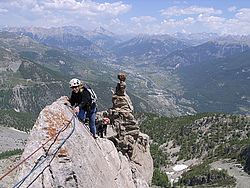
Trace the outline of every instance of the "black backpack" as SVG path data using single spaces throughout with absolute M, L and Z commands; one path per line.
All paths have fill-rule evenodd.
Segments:
M 94 105 L 95 104 L 96 106 L 97 100 L 98 99 L 96 94 L 92 88 L 87 84 L 84 84 L 83 87 L 84 88 L 89 92 L 91 97 L 91 102 L 90 100 L 88 105 L 90 106 L 90 107 Z

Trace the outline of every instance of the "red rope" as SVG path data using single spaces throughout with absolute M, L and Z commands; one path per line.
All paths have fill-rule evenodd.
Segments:
M 1 177 L 0 180 L 1 180 L 10 173 L 24 162 L 33 155 L 39 150 L 43 147 L 51 140 L 57 136 L 65 127 L 69 125 L 69 124 L 72 120 L 74 116 L 74 114 L 69 122 L 68 120 L 69 123 L 62 127 L 63 128 L 59 130 L 61 131 L 59 131 L 53 136 L 38 148 L 32 153 L 18 164 L 8 172 Z
M 38 148 L 32 153 L 18 164 L 8 172 L 1 177 L 0 180 L 1 180 L 14 170 L 24 162 L 38 151 L 43 147 L 50 141 L 54 138 L 66 127 L 67 127 L 72 120 L 74 116 L 74 114 L 69 122 L 68 120 L 69 123 L 67 124 L 63 127 L 53 136 Z M 84 122 L 81 121 L 83 125 L 87 131 L 91 136 L 92 138 L 92 134 L 84 123 Z M 100 150 L 102 150 L 96 139 L 94 139 Z M 114 149 L 110 150 L 112 151 L 107 152 L 107 154 L 111 153 Z

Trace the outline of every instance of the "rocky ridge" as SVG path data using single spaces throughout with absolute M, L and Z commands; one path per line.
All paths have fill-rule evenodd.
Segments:
M 101 48 L 90 41 L 84 37 L 80 35 L 74 35 L 62 29 L 57 28 L 49 29 L 32 27 L 18 28 L 12 27 L 14 28 L 9 28 L 9 32 L 15 33 L 15 34 L 27 36 L 39 42 L 47 44 L 47 45 L 62 48 L 69 51 L 78 53 L 79 54 L 89 57 L 95 58 L 99 58 L 105 56 L 107 56 L 107 53 L 101 49 Z
M 149 148 L 149 138 L 147 135 L 140 133 L 137 123 L 131 113 L 133 111 L 121 107 L 133 105 L 128 101 L 129 97 L 126 93 L 124 96 L 115 96 L 128 103 L 119 106 L 121 108 L 112 108 L 105 112 L 99 112 L 98 119 L 105 115 L 110 117 L 112 125 L 108 129 L 108 139 L 99 138 L 94 140 L 87 127 L 74 117 L 71 109 L 65 104 L 66 100 L 63 96 L 42 110 L 32 130 L 23 154 L 21 159 L 25 159 L 28 156 L 40 146 L 43 147 L 26 160 L 19 168 L 15 179 L 23 188 L 31 185 L 35 187 L 104 187 L 102 186 L 111 187 L 150 187 L 153 171 L 153 163 Z M 121 115 L 123 124 L 118 124 L 122 120 L 117 120 Z
M 250 49 L 249 41 L 211 41 L 207 42 L 197 46 L 193 46 L 185 49 L 179 50 L 177 50 L 169 54 L 158 64 L 159 66 L 168 67 L 168 66 L 173 67 L 176 69 L 180 66 L 186 66 L 206 61 L 215 59 L 228 57 L 248 50 Z

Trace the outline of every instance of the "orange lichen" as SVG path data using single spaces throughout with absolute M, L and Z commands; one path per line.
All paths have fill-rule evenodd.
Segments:
M 46 127 L 44 128 L 47 132 L 48 130 L 48 134 L 50 135 L 50 137 L 54 136 L 57 132 L 56 128 L 50 127 Z
M 61 149 L 57 152 L 62 153 L 68 153 L 67 149 L 66 148 L 65 146 L 64 149 Z
M 67 157 L 68 153 L 67 149 L 66 148 L 65 146 L 62 150 L 62 147 L 58 152 L 58 157 Z

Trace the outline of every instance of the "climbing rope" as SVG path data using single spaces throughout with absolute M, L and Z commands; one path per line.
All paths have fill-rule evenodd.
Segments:
M 59 150 L 63 145 L 69 138 L 73 133 L 75 129 L 75 123 L 76 125 L 75 120 L 77 118 L 74 118 L 74 123 L 73 127 L 71 131 L 68 135 L 61 143 L 57 148 L 53 150 L 53 152 L 48 155 L 44 160 L 37 165 L 21 180 L 12 188 L 18 187 L 16 186 L 20 187 L 23 182 L 37 169 L 46 161 L 52 156 L 52 157 L 48 165 L 44 167 L 41 171 L 30 183 L 27 187 L 31 187 L 29 186 L 32 185 L 41 174 L 43 174 L 43 173 L 50 165 L 56 155 Z M 45 152 L 48 153 L 48 152 L 49 151 Z
M 5 177 L 10 173 L 13 171 L 19 166 L 32 156 L 42 148 L 50 141 L 56 137 L 69 125 L 72 120 L 74 116 L 72 116 L 71 120 L 67 122 L 69 123 L 67 124 L 60 130 L 54 135 L 43 144 L 33 152 L 27 157 L 24 159 L 18 164 L 14 167 L 8 172 L 1 177 L 0 180 L 1 180 Z
M 44 167 L 41 171 L 30 183 L 27 187 L 30 187 L 43 172 L 48 168 L 55 157 L 57 153 L 63 145 L 69 138 L 73 133 L 75 129 L 76 125 L 76 119 L 77 117 L 75 113 L 71 111 L 73 114 L 72 118 L 69 120 L 67 124 L 66 124 L 54 135 L 38 148 L 14 167 L 8 172 L 1 177 L 0 180 L 1 180 L 23 163 L 27 160 L 42 148 L 50 141 L 53 139 L 54 139 L 53 143 L 51 144 L 50 145 L 45 154 L 45 157 L 44 155 L 40 157 L 39 158 L 36 163 L 35 165 L 27 175 L 15 185 L 14 186 L 13 188 L 20 187 L 27 178 L 36 170 L 46 161 L 51 157 L 52 157 L 47 166 Z M 66 138 L 62 141 L 60 145 L 54 149 L 52 153 L 48 154 L 50 149 L 57 139 L 60 133 L 67 129 L 72 121 L 74 117 L 74 123 L 73 127 L 71 131 Z M 91 136 L 92 138 L 92 134 L 87 126 L 80 120 L 84 126 L 87 131 Z M 100 150 L 102 150 L 96 139 L 94 139 Z M 72 107 L 68 105 L 67 106 L 72 110 Z M 113 151 L 113 148 L 110 152 L 106 152 L 109 153 Z M 44 158 L 43 160 L 41 159 Z M 41 161 L 40 163 L 38 162 Z

